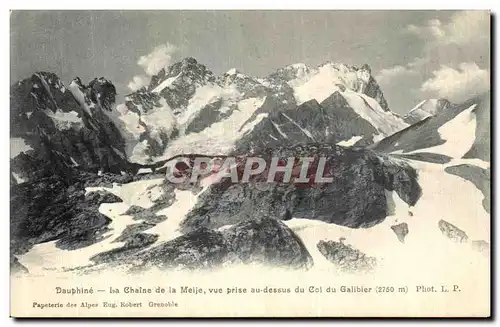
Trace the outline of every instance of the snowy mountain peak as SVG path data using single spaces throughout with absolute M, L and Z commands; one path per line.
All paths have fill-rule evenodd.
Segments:
M 280 69 L 268 77 L 272 80 L 284 80 L 287 84 L 293 88 L 296 101 L 300 104 L 305 102 L 311 99 L 315 99 L 321 102 L 336 91 L 344 92 L 347 91 L 366 95 L 371 98 L 375 99 L 383 111 L 390 111 L 387 103 L 379 86 L 371 74 L 371 69 L 369 65 L 365 64 L 360 67 L 350 66 L 340 63 L 328 61 L 312 69 L 303 64 L 290 65 Z
M 239 72 L 236 68 L 232 68 L 230 69 L 224 74 L 229 75 L 235 75 L 239 73 Z
M 169 66 L 168 68 L 160 70 L 160 72 L 152 77 L 148 90 L 150 91 L 161 92 L 166 88 L 172 86 L 176 80 L 178 84 L 184 84 L 188 83 L 200 85 L 203 85 L 209 82 L 215 82 L 215 78 L 212 72 L 205 66 L 192 57 L 188 57 Z M 166 81 L 170 81 L 167 84 Z
M 412 124 L 416 123 L 428 117 L 433 116 L 440 112 L 449 108 L 452 104 L 446 99 L 428 99 L 423 101 L 418 104 L 411 110 L 405 115 L 404 119 L 407 123 Z
M 286 82 L 297 79 L 303 79 L 307 77 L 313 70 L 303 63 L 296 63 L 280 68 L 268 76 L 272 80 L 282 80 Z

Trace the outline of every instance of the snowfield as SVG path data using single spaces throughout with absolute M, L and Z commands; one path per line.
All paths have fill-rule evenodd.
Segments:
M 475 139 L 476 125 L 476 116 L 473 111 L 477 105 L 473 105 L 463 111 L 451 120 L 441 126 L 438 130 L 441 139 L 445 141 L 443 144 L 410 152 L 408 154 L 423 152 L 431 152 L 446 155 L 453 158 L 460 158 L 469 151 L 473 144 Z
M 76 111 L 64 112 L 58 108 L 55 112 L 46 109 L 45 114 L 51 118 L 55 125 L 57 129 L 62 130 L 68 130 L 75 126 L 79 127 L 83 126 L 83 122 L 79 115 Z
M 13 137 L 11 138 L 10 139 L 10 157 L 11 159 L 17 156 L 18 154 L 29 151 L 29 150 L 33 150 L 32 147 L 27 144 L 25 139 L 18 137 Z
M 392 209 L 385 221 L 373 227 L 355 229 L 297 217 L 285 222 L 302 240 L 315 262 L 311 273 L 332 271 L 333 265 L 317 250 L 317 243 L 322 240 L 338 240 L 343 237 L 346 243 L 366 254 L 377 259 L 378 267 L 374 276 L 390 274 L 405 274 L 417 270 L 428 277 L 437 276 L 445 277 L 453 267 L 461 266 L 465 262 L 479 269 L 487 269 L 489 262 L 486 257 L 472 250 L 470 241 L 479 240 L 490 242 L 490 217 L 481 205 L 483 194 L 471 182 L 443 171 L 448 165 L 443 165 L 410 161 L 411 165 L 419 170 L 419 182 L 423 190 L 423 195 L 414 207 L 409 206 L 394 192 L 386 191 L 387 198 Z M 130 224 L 139 223 L 128 216 L 122 214 L 132 205 L 138 205 L 148 209 L 162 194 L 161 179 L 134 182 L 111 188 L 90 188 L 86 191 L 107 190 L 123 199 L 124 203 L 102 204 L 99 211 L 112 219 L 110 237 L 101 242 L 79 250 L 67 251 L 55 248 L 55 241 L 37 245 L 27 253 L 18 257 L 19 261 L 35 274 L 39 274 L 90 265 L 88 258 L 98 253 L 120 247 L 124 243 L 110 243 Z M 189 191 L 175 191 L 176 199 L 172 206 L 155 213 L 159 215 L 165 215 L 169 218 L 143 233 L 160 235 L 156 245 L 180 236 L 179 226 L 185 216 L 195 205 L 198 197 L 208 186 L 195 196 Z M 442 219 L 465 231 L 469 237 L 469 244 L 456 244 L 441 233 L 437 223 Z M 404 244 L 399 241 L 390 226 L 400 223 L 407 223 L 409 228 Z
M 252 115 L 264 102 L 265 98 L 248 98 L 238 102 L 238 110 L 236 110 L 227 118 L 221 121 L 215 123 L 198 133 L 190 133 L 172 141 L 161 158 L 156 159 L 166 159 L 184 153 L 226 154 L 232 150 L 236 141 L 245 133 L 249 131 L 256 123 L 250 125 L 245 129 L 240 131 L 241 125 L 252 116 Z

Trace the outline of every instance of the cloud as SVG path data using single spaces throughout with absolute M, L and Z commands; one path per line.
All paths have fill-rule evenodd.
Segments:
M 433 20 L 429 20 L 426 25 L 422 26 L 413 25 L 413 24 L 407 26 L 406 31 L 410 33 L 425 39 L 431 37 L 438 39 L 443 38 L 445 34 L 440 20 L 435 19 Z
M 144 86 L 147 86 L 149 83 L 150 78 L 147 77 L 143 75 L 135 75 L 132 80 L 127 86 L 130 90 L 135 91 L 136 91 Z
M 433 72 L 433 76 L 423 83 L 421 87 L 421 92 L 429 93 L 436 95 L 440 98 L 446 98 L 453 102 L 461 102 L 467 100 L 472 96 L 487 91 L 490 87 L 490 78 L 489 71 L 485 69 L 481 69 L 476 63 L 470 62 L 459 64 L 458 70 L 447 66 L 442 66 L 440 69 Z
M 133 77 L 132 81 L 129 82 L 127 86 L 131 91 L 136 91 L 142 87 L 147 86 L 150 82 L 151 76 L 155 75 L 162 69 L 167 67 L 171 64 L 173 60 L 173 56 L 178 49 L 175 45 L 168 43 L 155 47 L 153 51 L 146 55 L 141 56 L 138 61 L 137 64 L 143 69 L 145 74 L 137 75 Z
M 172 55 L 177 51 L 177 47 L 169 43 L 157 46 L 152 52 L 147 55 L 140 57 L 138 61 L 138 65 L 142 67 L 148 76 L 152 76 L 158 73 L 162 69 L 169 66 L 172 61 Z
M 461 11 L 454 14 L 448 22 L 444 24 L 438 19 L 429 20 L 424 26 L 408 25 L 405 30 L 407 32 L 425 40 L 430 41 L 431 46 L 451 44 L 461 45 L 463 46 L 485 41 L 489 44 L 490 34 L 490 13 L 487 11 Z
M 378 83 L 384 84 L 388 84 L 390 83 L 396 78 L 402 77 L 402 76 L 410 74 L 416 74 L 417 72 L 406 66 L 397 65 L 390 68 L 382 69 L 375 77 Z

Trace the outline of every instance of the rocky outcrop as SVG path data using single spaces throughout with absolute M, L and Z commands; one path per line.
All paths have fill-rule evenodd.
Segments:
M 478 106 L 473 110 L 476 117 L 475 139 L 473 144 L 467 153 L 462 158 L 477 158 L 489 162 L 491 161 L 491 100 L 492 96 L 489 90 L 472 101 L 478 103 Z
M 474 106 L 472 110 L 476 117 L 475 136 L 472 148 L 466 153 L 465 158 L 478 158 L 486 161 L 490 161 L 490 128 L 489 117 L 491 109 L 490 106 L 490 92 L 484 94 L 473 98 L 460 104 L 451 105 L 445 110 L 440 111 L 400 131 L 393 134 L 370 147 L 378 152 L 390 153 L 397 152 L 404 154 L 418 150 L 433 148 L 446 143 L 441 137 L 439 130 L 442 126 L 451 121 L 458 115 Z M 435 150 L 439 151 L 439 148 Z
M 307 250 L 299 237 L 294 234 L 285 224 L 277 220 L 268 218 L 249 221 L 241 223 L 223 231 L 224 238 L 228 244 L 231 251 L 244 263 L 256 263 L 294 268 L 308 268 L 312 266 L 313 262 Z
M 16 257 L 12 255 L 10 257 L 10 270 L 11 274 L 25 274 L 29 273 L 28 269 L 20 263 Z
M 368 228 L 383 221 L 388 213 L 386 190 L 395 191 L 407 204 L 414 205 L 421 195 L 421 189 L 417 181 L 417 173 L 413 168 L 403 162 L 379 156 L 369 151 L 352 149 L 326 144 L 309 144 L 292 147 L 285 147 L 277 149 L 269 149 L 265 152 L 252 155 L 260 156 L 269 164 L 273 155 L 281 158 L 326 157 L 326 167 L 324 177 L 331 176 L 334 182 L 315 184 L 313 175 L 316 171 L 312 165 L 309 173 L 310 183 L 282 183 L 278 181 L 266 183 L 267 170 L 247 183 L 234 183 L 228 178 L 212 185 L 200 195 L 194 208 L 187 214 L 182 226 L 184 231 L 190 231 L 201 227 L 216 228 L 226 225 L 267 216 L 283 219 L 287 217 L 299 217 L 318 220 L 354 228 Z
M 451 166 L 445 167 L 445 172 L 458 176 L 474 184 L 483 194 L 484 198 L 482 202 L 483 207 L 486 212 L 490 213 L 491 205 L 491 184 L 490 169 L 485 169 L 474 165 L 466 164 L 460 164 L 462 165 Z
M 127 239 L 123 247 L 118 248 L 114 249 L 104 252 L 98 254 L 91 257 L 90 260 L 97 264 L 106 263 L 119 262 L 128 258 L 132 255 L 143 249 L 156 242 L 159 236 L 155 234 L 137 233 Z
M 63 175 L 74 167 L 95 172 L 99 170 L 118 172 L 128 170 L 128 165 L 125 159 L 124 142 L 119 131 L 105 112 L 110 111 L 115 100 L 116 92 L 114 85 L 109 81 L 103 78 L 95 79 L 87 86 L 83 85 L 78 78 L 66 88 L 55 74 L 43 72 L 39 72 L 15 84 L 11 88 L 10 107 L 11 111 L 11 137 L 22 139 L 31 149 L 14 158 L 12 162 L 12 168 L 23 180 L 31 180 L 56 174 Z
M 487 242 L 483 240 L 475 240 L 477 241 L 472 241 L 471 244 L 472 249 L 478 252 L 480 252 L 484 253 L 488 255 L 490 254 L 490 244 Z
M 162 269 L 171 269 L 175 268 L 188 269 L 198 269 L 219 267 L 228 261 L 230 253 L 228 246 L 220 232 L 202 228 L 179 237 L 173 240 L 153 248 L 136 256 L 135 260 L 139 262 L 138 269 L 142 268 L 145 269 L 153 266 Z
M 453 105 L 446 99 L 431 99 L 422 102 L 405 115 L 403 118 L 405 122 L 411 125 L 416 123 L 426 118 L 434 115 L 451 107 Z
M 382 109 L 386 111 L 390 111 L 388 104 L 379 85 L 373 77 L 370 77 L 370 78 L 367 84 L 364 89 L 363 93 L 377 101 Z
M 373 271 L 377 265 L 376 258 L 370 257 L 364 254 L 350 245 L 346 245 L 341 241 L 321 241 L 316 245 L 321 254 L 336 266 L 339 271 L 347 273 L 364 273 Z
M 100 191 L 95 191 L 87 193 L 85 196 L 85 201 L 90 205 L 94 206 L 98 206 L 103 203 L 110 203 L 123 202 L 123 200 L 119 197 L 107 191 L 98 190 Z
M 454 225 L 445 221 L 446 220 L 440 220 L 438 223 L 439 228 L 443 234 L 451 240 L 457 243 L 467 243 L 468 241 L 468 237 L 466 233 L 465 232 Z
M 379 135 L 379 131 L 352 108 L 340 92 L 336 91 L 320 103 L 316 100 L 310 100 L 292 108 L 284 106 L 273 105 L 273 99 L 267 99 L 261 108 L 273 109 L 268 111 L 259 109 L 254 118 L 261 114 L 267 115 L 248 133 L 239 140 L 236 145 L 236 152 L 257 152 L 269 148 L 274 148 L 282 146 L 290 146 L 298 144 L 315 143 L 334 143 L 347 140 L 357 136 L 364 136 L 356 143 L 356 147 L 371 144 L 374 135 Z
M 223 104 L 223 100 L 220 98 L 214 102 L 210 103 L 202 108 L 199 113 L 194 119 L 189 122 L 185 128 L 185 134 L 196 133 L 200 132 L 214 123 L 218 122 L 228 117 L 232 114 L 234 110 L 237 110 L 237 106 L 235 103 L 228 108 L 222 108 Z
M 156 224 L 148 222 L 142 222 L 140 223 L 134 224 L 126 226 L 126 227 L 122 232 L 120 236 L 116 238 L 113 242 L 125 242 L 130 239 L 135 235 L 141 233 L 139 232 L 145 231 L 155 226 Z
M 253 264 L 296 269 L 306 269 L 312 265 L 312 259 L 299 238 L 284 224 L 276 220 L 268 218 L 263 218 L 258 220 L 241 223 L 221 231 L 217 231 L 205 228 L 201 228 L 188 233 L 175 239 L 142 252 L 132 257 L 128 262 L 133 262 L 137 269 L 142 269 L 153 266 L 163 269 L 200 269 L 215 268 L 235 264 Z
M 166 100 L 170 108 L 177 108 L 182 110 L 174 113 L 180 113 L 187 105 L 195 93 L 197 85 L 203 85 L 209 83 L 215 83 L 215 78 L 212 72 L 203 65 L 197 62 L 196 58 L 187 57 L 165 69 L 163 69 L 156 75 L 152 77 L 150 85 L 148 87 L 148 91 L 152 91 L 159 92 L 160 96 Z M 169 79 L 170 77 L 172 79 L 168 86 L 161 88 L 161 83 Z
M 392 231 L 393 230 L 397 237 L 400 242 L 403 243 L 405 242 L 405 237 L 408 235 L 409 231 L 408 224 L 406 223 L 402 223 L 395 225 L 391 226 Z
M 137 212 L 133 215 L 133 219 L 136 220 L 142 220 L 148 223 L 156 224 L 164 221 L 167 220 L 167 216 L 163 215 L 156 215 L 153 210 L 148 209 L 144 209 L 144 210 Z
M 56 246 L 65 249 L 74 249 L 91 245 L 104 239 L 104 235 L 108 230 L 107 226 L 111 220 L 99 212 L 99 206 L 103 203 L 121 202 L 121 199 L 109 193 L 101 191 L 86 194 L 85 188 L 87 179 L 98 179 L 98 175 L 80 174 L 63 177 L 56 175 L 31 182 L 27 182 L 11 187 L 11 250 L 13 254 L 21 254 L 27 252 L 31 246 L 38 243 L 57 240 Z

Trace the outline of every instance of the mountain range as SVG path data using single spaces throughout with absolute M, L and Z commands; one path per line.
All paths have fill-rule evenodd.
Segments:
M 408 267 L 434 264 L 424 255 L 415 257 L 414 252 L 446 256 L 450 244 L 459 243 L 465 250 L 462 260 L 485 260 L 480 254 L 489 251 L 490 217 L 490 93 L 470 96 L 470 100 L 456 104 L 444 99 L 425 99 L 403 117 L 392 111 L 368 64 L 357 67 L 329 61 L 316 67 L 299 64 L 288 65 L 264 77 L 252 77 L 233 68 L 218 77 L 194 58 L 186 58 L 159 71 L 147 86 L 126 95 L 123 103 L 116 104 L 116 88 L 110 80 L 101 77 L 84 84 L 78 77 L 66 85 L 53 73 L 37 72 L 11 86 L 11 271 L 37 274 L 78 272 L 89 273 L 114 267 L 133 272 L 154 266 L 162 269 L 211 268 L 235 263 L 275 265 L 296 269 L 336 269 L 340 272 L 383 269 L 402 259 L 393 253 L 410 252 Z M 172 184 L 165 179 L 164 170 L 169 160 L 180 155 L 230 156 L 324 156 L 333 169 L 334 183 L 304 188 L 295 185 L 215 182 L 209 177 L 192 184 Z

